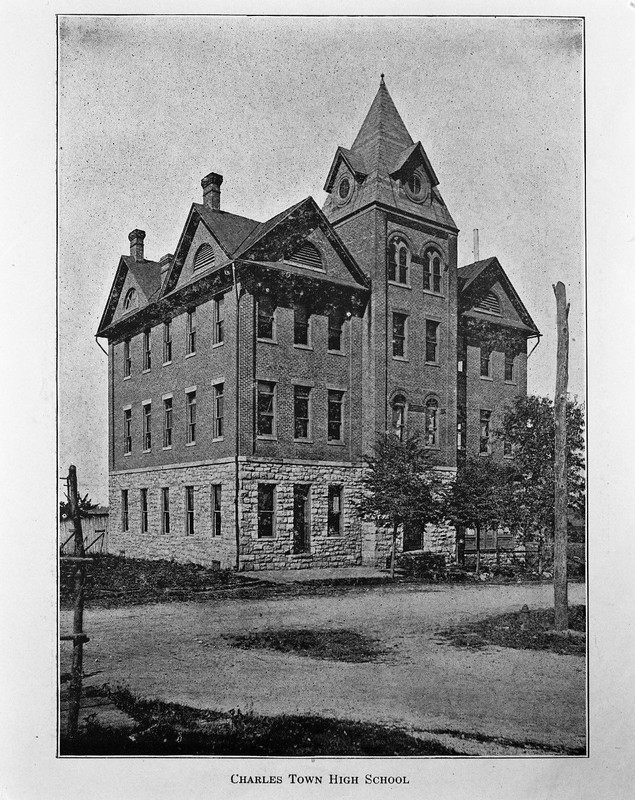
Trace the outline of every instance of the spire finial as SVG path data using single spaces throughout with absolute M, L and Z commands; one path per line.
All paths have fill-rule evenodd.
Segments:
M 380 86 L 385 86 L 384 77 L 384 73 L 381 73 L 380 78 Z

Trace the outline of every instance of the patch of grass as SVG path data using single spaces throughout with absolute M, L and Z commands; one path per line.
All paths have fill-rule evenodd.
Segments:
M 260 631 L 248 634 L 224 637 L 234 646 L 244 649 L 268 649 L 321 659 L 359 663 L 373 661 L 386 652 L 375 639 L 369 638 L 354 631 L 342 629 L 334 630 L 306 629 L 282 629 Z
M 480 648 L 490 645 L 520 649 L 550 650 L 554 653 L 584 656 L 586 652 L 586 607 L 582 605 L 569 607 L 569 629 L 582 635 L 566 635 L 558 634 L 553 631 L 554 614 L 553 609 L 543 609 L 510 613 L 488 618 L 469 625 L 437 631 L 439 635 L 448 640 L 455 646 L 470 648 Z
M 228 713 L 201 710 L 155 700 L 138 700 L 126 689 L 119 688 L 108 692 L 116 705 L 135 719 L 138 724 L 133 728 L 113 730 L 92 721 L 73 742 L 62 739 L 60 751 L 62 755 L 229 755 L 256 756 L 369 756 L 458 755 L 456 751 L 435 742 L 418 739 L 397 728 L 366 723 L 307 715 L 262 716 L 233 710 Z
M 509 747 L 551 754 L 582 755 L 586 755 L 586 747 L 579 747 L 569 748 L 562 746 L 553 746 L 530 740 L 519 740 L 496 736 L 492 736 L 475 732 L 468 733 L 455 729 L 435 728 L 426 730 L 429 733 L 443 735 L 448 735 L 457 738 L 483 743 L 492 743 Z

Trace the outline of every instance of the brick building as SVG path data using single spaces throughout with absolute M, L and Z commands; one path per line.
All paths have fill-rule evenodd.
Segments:
M 130 255 L 121 257 L 98 332 L 109 344 L 110 549 L 132 556 L 168 557 L 247 570 L 384 563 L 389 546 L 389 534 L 357 519 L 354 505 L 363 472 L 363 458 L 382 431 L 418 433 L 450 480 L 463 451 L 470 448 L 488 457 L 506 457 L 491 433 L 501 407 L 526 390 L 526 343 L 539 332 L 495 257 L 457 269 L 457 229 L 440 193 L 436 176 L 421 143 L 412 141 L 382 79 L 379 90 L 351 148 L 338 147 L 324 186 L 328 196 L 322 211 L 310 197 L 262 223 L 221 210 L 221 176 L 212 172 L 202 180 L 203 202 L 193 204 L 174 253 L 153 261 L 145 257 L 143 230 L 129 233 Z M 456 556 L 456 532 L 445 525 L 426 532 L 425 547 Z M 401 545 L 406 549 L 420 548 L 422 532 L 412 532 Z

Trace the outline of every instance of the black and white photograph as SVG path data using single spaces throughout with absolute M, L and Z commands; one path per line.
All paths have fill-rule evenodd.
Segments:
M 512 798 L 592 797 L 563 777 L 587 768 L 608 724 L 593 722 L 591 694 L 606 675 L 589 669 L 598 647 L 587 613 L 594 614 L 594 568 L 619 546 L 588 521 L 593 505 L 589 351 L 595 294 L 590 294 L 589 196 L 601 170 L 589 166 L 589 58 L 595 43 L 584 15 L 336 15 L 121 12 L 82 9 L 53 16 L 56 68 L 47 90 L 54 107 L 53 179 L 55 188 L 54 373 L 54 505 L 39 504 L 39 523 L 55 533 L 46 558 L 54 592 L 46 737 L 59 774 L 74 765 L 85 775 L 125 765 L 114 792 L 126 798 L 167 796 L 123 779 L 140 766 L 173 769 L 169 797 L 197 796 L 193 780 L 204 768 L 211 796 L 425 796 L 426 768 L 441 783 L 444 769 L 482 776 L 491 768 L 519 783 L 505 795 Z M 484 783 L 468 794 L 469 778 L 452 797 L 495 797 Z M 177 770 L 189 764 L 191 783 L 178 789 Z M 616 773 L 610 796 L 627 797 Z M 112 796 L 98 780 L 91 798 Z M 610 625 L 602 598 L 598 626 Z

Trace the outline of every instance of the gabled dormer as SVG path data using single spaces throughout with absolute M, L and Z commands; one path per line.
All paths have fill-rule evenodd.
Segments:
M 414 142 L 401 118 L 387 89 L 382 75 L 378 92 L 351 148 L 338 147 L 324 187 L 329 196 L 324 205 L 324 211 L 330 222 L 337 223 L 374 204 L 403 211 L 455 231 L 456 226 L 445 204 L 438 188 L 439 181 L 421 142 Z

